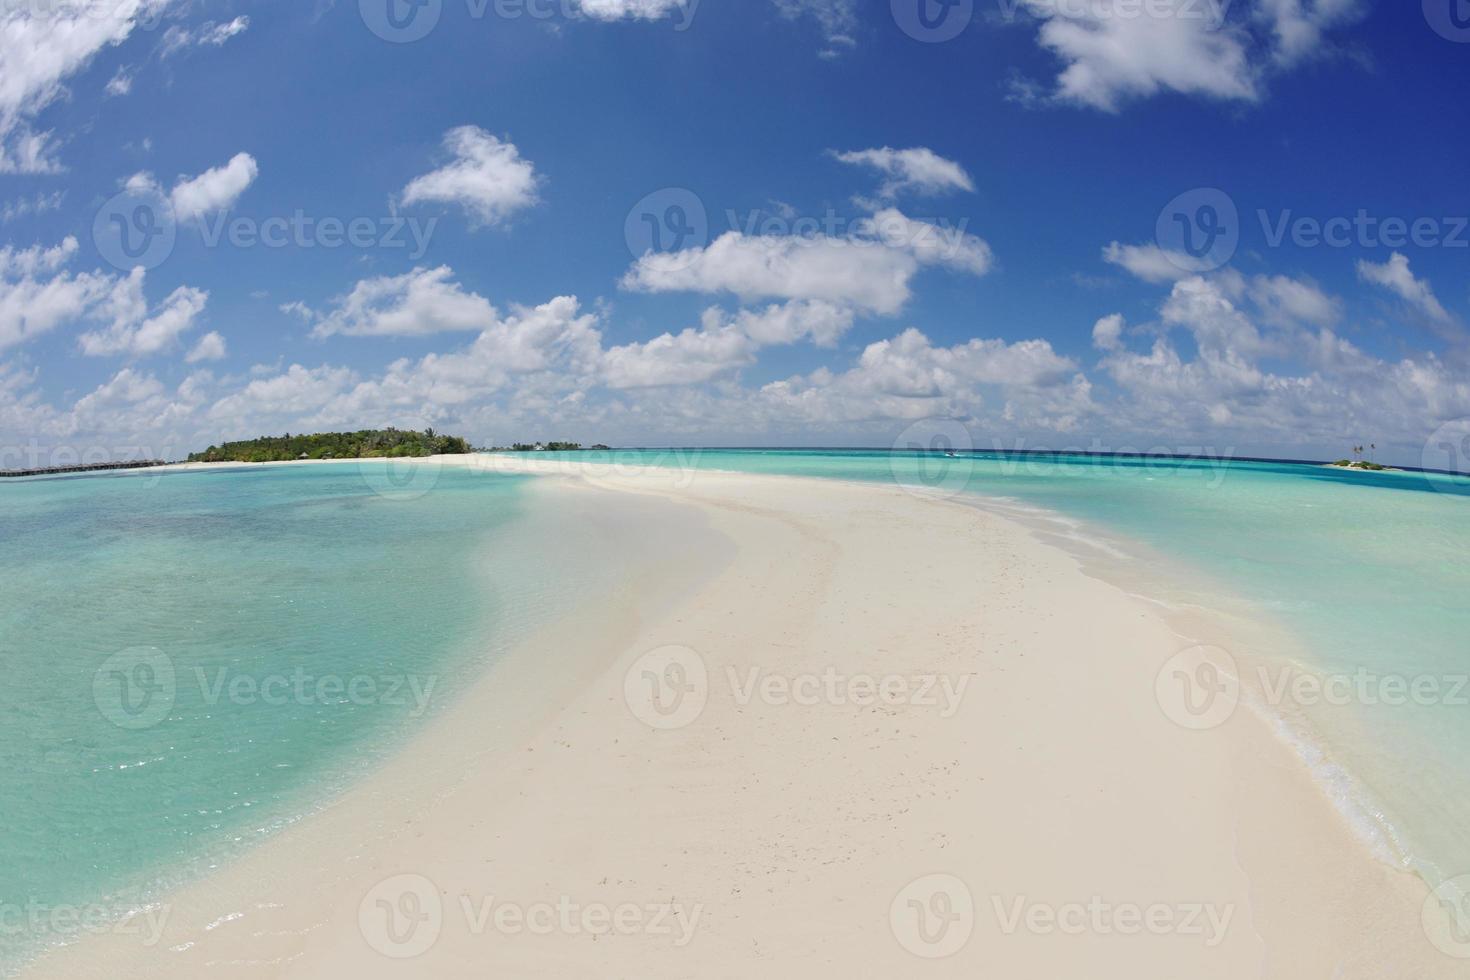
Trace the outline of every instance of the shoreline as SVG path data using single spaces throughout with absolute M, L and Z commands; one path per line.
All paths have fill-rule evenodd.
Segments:
M 217 977 L 267 933 L 287 951 L 273 959 L 269 974 L 458 975 L 492 960 L 543 975 L 583 975 L 606 958 L 648 976 L 683 975 L 701 963 L 804 967 L 787 975 L 850 974 L 879 962 L 900 973 L 920 962 L 889 925 L 889 898 L 905 884 L 946 868 L 974 889 L 974 939 L 938 975 L 972 975 L 977 963 L 1014 970 L 1081 968 L 1101 955 L 1126 956 L 1129 969 L 1188 969 L 1196 976 L 1238 976 L 1250 964 L 1282 978 L 1346 964 L 1350 978 L 1423 959 L 1420 976 L 1454 975 L 1417 929 L 1423 882 L 1379 864 L 1350 832 L 1315 779 L 1262 719 L 1243 711 L 1212 733 L 1186 731 L 1159 709 L 1152 676 L 1178 649 L 1177 632 L 1150 603 L 1094 576 L 1035 528 L 970 504 L 920 499 L 892 487 L 702 470 L 683 488 L 680 474 L 531 459 L 496 471 L 541 474 L 555 490 L 607 503 L 641 497 L 654 514 L 642 531 L 693 510 L 698 521 L 674 521 L 687 541 L 702 522 L 727 543 L 701 538 L 704 551 L 640 590 L 656 606 L 635 614 L 640 587 L 558 625 L 551 649 L 580 649 L 577 692 L 544 676 L 528 655 L 484 678 L 443 720 L 345 799 L 178 897 L 201 922 L 178 923 L 158 950 L 131 950 L 126 942 L 84 941 L 36 964 L 32 975 L 108 975 L 196 976 L 205 946 Z M 579 897 L 613 898 L 619 882 L 658 878 L 657 893 L 704 894 L 704 926 L 672 951 L 649 936 L 484 937 L 451 926 L 420 959 L 392 960 L 369 948 L 356 917 L 363 861 L 382 871 L 417 867 L 446 892 L 486 893 L 557 869 Z M 962 696 L 953 716 L 826 704 L 799 711 L 714 696 L 727 680 L 714 668 L 704 715 L 676 730 L 649 728 L 623 704 L 623 667 L 670 637 L 696 634 L 710 663 L 779 670 L 806 659 L 812 676 L 856 658 L 873 677 L 937 674 Z M 1203 951 L 1178 937 L 1131 946 L 1118 936 L 994 935 L 986 887 L 1012 896 L 1053 890 L 1052 901 L 1121 889 L 1115 900 L 1200 898 L 1239 917 L 1218 945 Z M 306 840 L 327 868 L 310 915 L 299 908 L 201 911 L 210 902 L 270 882 Z M 408 760 L 435 762 L 444 812 L 423 813 L 399 799 L 394 809 L 440 844 L 364 834 Z M 488 706 L 533 691 L 520 708 L 549 717 L 541 737 L 509 747 L 475 743 Z M 593 817 L 502 801 L 478 763 L 493 758 L 501 772 Z M 482 852 L 479 824 L 494 826 L 533 867 L 504 867 L 510 857 L 486 854 L 495 883 L 460 870 L 455 858 Z M 330 855 L 322 816 L 376 847 Z M 712 852 L 766 859 L 763 874 L 702 867 Z M 557 734 L 574 733 L 612 774 L 557 752 Z M 651 839 L 650 819 L 697 867 L 681 875 Z M 584 880 L 592 862 L 627 863 L 624 850 L 641 857 L 601 883 Z M 841 819 L 842 840 L 813 813 L 796 820 L 786 809 L 809 807 Z M 312 922 L 304 937 L 268 925 L 274 919 Z M 770 892 L 764 912 L 729 886 Z M 813 762 L 858 778 L 864 797 Z M 687 809 L 689 794 L 733 810 Z M 516 762 L 523 748 L 546 766 Z

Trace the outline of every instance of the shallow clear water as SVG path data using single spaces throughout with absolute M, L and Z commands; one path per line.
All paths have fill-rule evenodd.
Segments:
M 477 469 L 413 469 L 403 482 L 385 479 L 378 463 L 220 472 L 120 475 L 0 484 L 0 664 L 0 800 L 9 833 L 0 837 L 0 974 L 38 939 L 71 939 L 86 930 L 63 913 L 116 913 L 204 871 L 333 796 L 425 722 L 544 611 L 572 600 L 590 578 L 528 543 L 526 480 Z M 1298 465 L 985 455 L 957 458 L 851 451 L 690 451 L 577 455 L 580 460 L 715 469 L 900 483 L 931 491 L 986 495 L 1068 516 L 1081 536 L 1108 531 L 1202 572 L 1289 626 L 1308 646 L 1313 671 L 1438 678 L 1440 695 L 1426 704 L 1319 704 L 1302 710 L 1333 760 L 1356 774 L 1360 789 L 1381 807 L 1401 849 L 1430 880 L 1470 871 L 1470 689 L 1452 693 L 1453 679 L 1470 673 L 1470 481 L 1405 474 L 1368 475 Z
M 841 450 L 692 450 L 576 454 L 575 459 L 677 467 L 900 483 L 925 492 L 986 495 L 1053 512 L 1080 521 L 1080 533 L 1110 532 L 1195 570 L 1288 627 L 1311 658 L 1297 670 L 1274 668 L 1264 680 L 1277 693 L 1279 713 L 1311 727 L 1312 748 L 1327 751 L 1316 767 L 1324 777 L 1341 768 L 1350 773 L 1355 800 L 1338 799 L 1350 818 L 1369 817 L 1372 832 L 1432 882 L 1470 872 L 1470 680 L 1470 479 L 1432 474 L 1346 472 L 1307 464 L 987 453 L 958 455 Z M 1219 603 L 1221 598 L 1180 583 L 1173 601 Z
M 0 809 L 7 817 L 0 843 L 0 974 L 39 940 L 67 940 L 86 930 L 72 910 L 103 919 L 203 870 L 339 791 L 443 706 L 507 639 L 535 583 L 529 555 L 494 551 L 497 533 L 519 518 L 524 479 L 444 468 L 400 483 L 385 479 L 381 463 L 229 472 L 126 475 L 8 483 L 0 487 L 0 643 Z M 486 554 L 505 575 L 486 575 Z

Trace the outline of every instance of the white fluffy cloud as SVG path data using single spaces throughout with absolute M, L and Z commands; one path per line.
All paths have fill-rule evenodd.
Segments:
M 1099 319 L 1094 325 L 1092 332 L 1093 345 L 1099 350 L 1106 351 L 1116 351 L 1122 348 L 1121 336 L 1126 325 L 1125 319 L 1122 314 L 1113 314 Z
M 835 158 L 843 163 L 871 168 L 883 175 L 886 179 L 879 192 L 882 197 L 891 199 L 904 192 L 932 195 L 954 191 L 974 191 L 975 187 L 971 178 L 960 164 L 942 157 L 925 147 L 898 150 L 888 147 L 858 151 L 834 152 Z
M 317 318 L 312 335 L 321 338 L 339 334 L 351 336 L 420 336 L 444 332 L 483 330 L 498 322 L 498 313 L 489 301 L 451 281 L 452 269 L 442 266 L 434 269 L 416 268 L 407 274 L 361 280 L 325 317 Z M 303 304 L 295 303 L 282 308 L 310 320 L 313 316 Z
M 225 164 L 193 177 L 181 175 L 171 190 L 166 191 L 150 172 L 140 172 L 129 177 L 125 184 L 126 188 L 134 193 L 152 195 L 167 200 L 177 218 L 182 221 L 198 219 L 207 214 L 231 208 L 258 177 L 259 169 L 257 162 L 249 153 L 240 152 Z
M 836 58 L 856 46 L 858 23 L 855 0 L 773 0 L 777 11 L 788 20 L 811 18 L 821 30 L 825 45 L 819 52 L 820 56 L 827 59 Z
M 1274 326 L 1289 326 L 1293 324 L 1303 324 L 1320 327 L 1329 327 L 1340 321 L 1342 314 L 1342 304 L 1340 300 L 1325 293 L 1316 284 L 1282 275 L 1268 276 L 1260 275 L 1251 278 L 1246 286 L 1249 297 L 1258 310 L 1264 322 Z
M 79 251 L 76 238 L 68 238 L 56 247 L 0 250 L 0 350 L 18 345 L 65 325 L 83 322 L 99 323 L 99 328 L 82 334 L 78 340 L 83 353 L 95 356 L 114 355 L 147 356 L 169 350 L 180 335 L 192 328 L 208 299 L 206 291 L 181 286 L 151 313 L 144 292 L 144 270 L 140 267 L 124 278 L 99 271 L 73 272 L 67 268 Z
M 1284 70 L 1328 49 L 1328 31 L 1352 22 L 1362 11 L 1360 0 L 1256 0 L 1250 12 L 1231 18 L 1231 4 L 1203 3 L 1192 0 L 1158 0 L 1144 5 L 1131 0 L 1086 0 L 1064 3 L 1053 0 L 1022 0 L 1027 11 L 1040 21 L 1039 43 L 1064 63 L 1052 93 L 1055 100 L 1114 112 L 1126 102 L 1167 92 L 1249 103 L 1261 99 L 1269 72 Z
M 259 174 L 258 163 L 249 153 L 237 153 L 226 165 L 210 169 L 194 178 L 181 178 L 171 191 L 170 201 L 179 220 L 190 220 L 209 213 L 230 208 L 251 185 Z
M 64 95 L 66 80 L 86 68 L 101 50 L 123 43 L 140 25 L 162 14 L 176 0 L 115 0 L 109 3 L 55 3 L 27 5 L 8 10 L 0 20 L 0 173 L 50 173 L 60 170 L 51 133 L 32 129 L 37 115 Z
M 191 287 L 179 287 L 149 316 L 143 296 L 143 270 L 139 268 L 117 283 L 104 308 L 108 324 L 104 329 L 83 334 L 78 338 L 82 353 L 91 356 L 125 355 L 139 357 L 157 354 L 175 346 L 179 337 L 191 329 L 208 302 L 208 292 Z
M 708 246 L 675 253 L 648 253 L 635 262 L 621 283 L 625 289 L 653 292 L 731 293 L 743 300 L 775 299 L 819 301 L 878 314 L 897 313 L 911 297 L 910 283 L 922 265 L 934 265 L 981 276 L 989 270 L 993 258 L 985 241 L 963 231 L 909 219 L 896 209 L 888 209 L 859 224 L 854 234 L 843 238 L 827 236 L 755 236 L 729 231 Z
M 227 347 L 225 339 L 217 332 L 212 331 L 201 337 L 186 357 L 186 362 L 192 364 L 209 361 L 215 361 L 223 359 L 227 353 Z
M 504 141 L 476 126 L 463 126 L 451 130 L 444 136 L 443 145 L 452 160 L 441 168 L 413 179 L 403 190 L 400 200 L 406 205 L 429 202 L 459 205 L 478 223 L 493 226 L 501 224 L 514 214 L 537 203 L 541 180 L 531 162 L 523 158 L 514 144 Z
M 1364 0 L 1261 0 L 1256 16 L 1266 25 L 1274 40 L 1274 57 L 1279 64 L 1288 66 L 1319 53 L 1325 48 L 1327 31 L 1351 23 L 1363 14 L 1365 7 Z
M 822 302 L 793 302 L 757 310 L 742 310 L 732 316 L 715 307 L 705 312 L 700 329 L 688 328 L 677 334 L 666 333 L 646 342 L 626 344 L 608 349 L 603 355 L 599 379 L 610 388 L 621 389 L 699 384 L 753 363 L 760 348 L 809 340 L 820 346 L 832 346 L 853 323 L 854 312 Z
M 1152 15 L 1126 0 L 1094 0 L 1066 5 L 1049 0 L 1025 0 L 1029 10 L 1042 21 L 1038 41 L 1066 64 L 1056 82 L 1057 99 L 1113 112 L 1125 101 L 1168 91 L 1232 100 L 1254 101 L 1260 95 L 1256 76 L 1248 57 L 1249 37 L 1237 27 L 1210 22 L 1210 5 L 1187 0 L 1164 0 L 1145 6 L 1164 15 Z
M 1155 284 L 1174 282 L 1206 271 L 1207 266 L 1203 261 L 1178 252 L 1168 251 L 1156 244 L 1126 245 L 1114 241 L 1103 249 L 1104 260 L 1122 268 L 1139 279 Z
M 194 28 L 189 28 L 176 25 L 171 27 L 165 32 L 160 51 L 164 57 L 192 47 L 220 47 L 234 37 L 245 32 L 250 26 L 249 16 L 240 15 L 230 21 L 219 23 L 211 21 L 205 22 Z
M 1411 270 L 1408 258 L 1402 254 L 1394 252 L 1386 263 L 1377 264 L 1362 260 L 1357 264 L 1357 272 L 1361 280 L 1384 288 L 1398 296 L 1437 325 L 1444 325 L 1452 322 L 1452 317 L 1436 296 L 1430 284 L 1425 280 L 1417 278 Z
M 1443 421 L 1470 414 L 1470 387 L 1462 368 L 1432 353 L 1415 354 L 1394 362 L 1372 357 L 1327 327 L 1306 328 L 1336 313 L 1336 300 L 1309 298 L 1295 309 L 1293 329 L 1271 329 L 1266 316 L 1281 307 L 1264 306 L 1259 322 L 1231 298 L 1245 296 L 1261 307 L 1260 290 L 1304 296 L 1294 288 L 1282 289 L 1282 278 L 1194 277 L 1175 284 L 1160 309 L 1164 335 L 1156 335 L 1146 353 L 1129 350 L 1119 341 L 1108 345 L 1100 367 L 1119 390 L 1109 409 L 1113 424 L 1140 431 L 1170 432 L 1174 438 L 1212 439 L 1220 451 L 1233 445 L 1331 454 L 1350 442 L 1371 439 L 1381 445 L 1396 445 L 1398 461 L 1415 464 L 1424 439 Z M 1168 332 L 1185 331 L 1197 351 L 1192 359 L 1182 353 Z M 1293 373 L 1264 366 L 1269 363 L 1297 365 Z
M 693 0 L 576 0 L 578 9 L 587 16 L 596 20 L 611 21 L 624 19 L 647 20 L 657 20 L 684 10 Z

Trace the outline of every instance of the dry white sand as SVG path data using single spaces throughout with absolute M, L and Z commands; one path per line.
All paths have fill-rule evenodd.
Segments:
M 1196 636 L 1182 637 L 1154 605 L 1084 573 L 1076 560 L 1019 524 L 959 503 L 922 499 L 898 488 L 713 473 L 630 472 L 525 459 L 495 466 L 559 473 L 534 491 L 561 528 L 551 548 L 603 548 L 627 558 L 628 578 L 507 659 L 371 781 L 170 901 L 163 940 L 145 947 L 136 936 L 91 938 L 37 964 L 33 976 L 66 978 L 715 977 L 1281 978 L 1287 980 L 1463 976 L 1463 966 L 1434 951 L 1419 926 L 1424 884 L 1375 860 L 1353 836 L 1293 754 L 1247 709 L 1210 731 L 1187 730 L 1155 690 L 1161 668 L 1193 643 L 1237 643 L 1201 618 Z

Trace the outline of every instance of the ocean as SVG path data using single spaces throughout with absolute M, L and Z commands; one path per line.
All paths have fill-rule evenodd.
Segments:
M 498 656 L 596 578 L 561 551 L 543 553 L 522 533 L 532 478 L 497 474 L 489 462 L 472 468 L 376 463 L 180 472 L 149 471 L 0 484 L 0 653 L 8 673 L 0 692 L 0 799 L 10 830 L 0 840 L 0 974 L 45 943 L 68 941 L 205 872 L 335 797 L 442 710 Z M 1148 595 L 1177 607 L 1217 607 L 1233 617 L 1271 620 L 1293 636 L 1290 661 L 1277 650 L 1235 650 L 1243 665 L 1270 665 L 1258 686 L 1277 700 L 1266 705 L 1351 821 L 1384 856 L 1435 883 L 1470 871 L 1470 562 L 1470 481 L 1436 474 L 1342 472 L 1303 464 L 1114 457 L 907 453 L 848 450 L 686 450 L 575 454 L 577 461 L 680 467 L 689 482 L 711 469 L 891 484 L 1008 513 L 1074 550 L 1084 562 L 1143 569 Z

